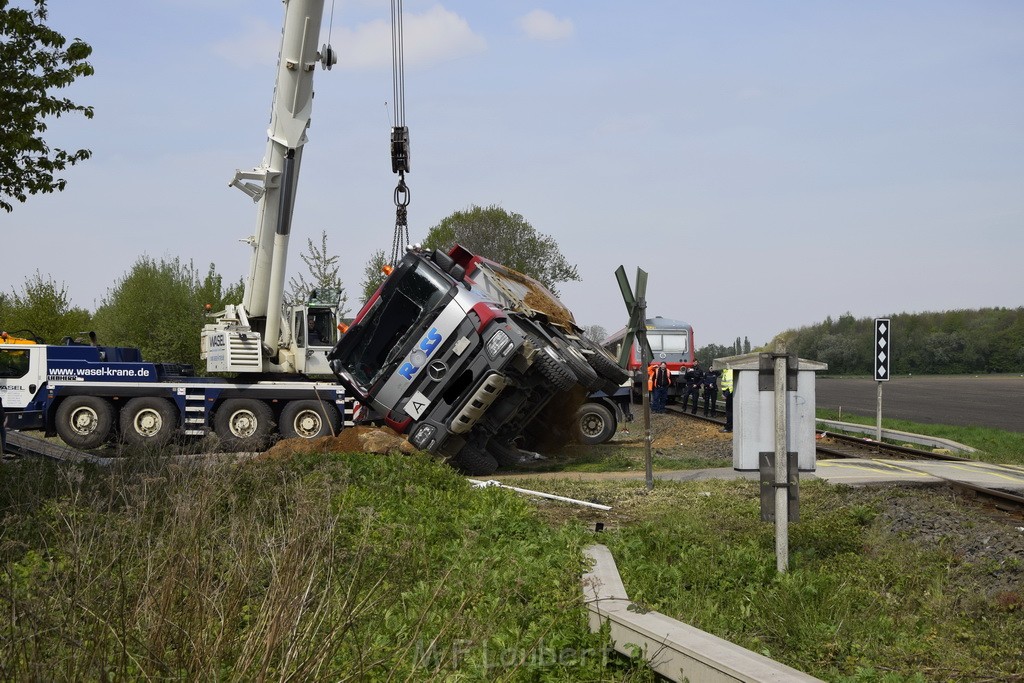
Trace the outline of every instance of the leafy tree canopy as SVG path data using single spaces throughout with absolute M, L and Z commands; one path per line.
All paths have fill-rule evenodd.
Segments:
M 496 205 L 481 207 L 474 205 L 463 211 L 457 211 L 430 229 L 423 243 L 427 248 L 447 250 L 457 243 L 474 253 L 502 264 L 535 278 L 557 295 L 556 283 L 581 280 L 575 265 L 569 263 L 552 237 L 539 233 L 519 214 L 509 212 Z
M 347 298 L 339 272 L 340 268 L 338 255 L 330 255 L 327 243 L 327 232 L 322 231 L 320 246 L 315 245 L 311 238 L 307 238 L 307 251 L 299 256 L 307 266 L 310 277 L 309 281 L 302 273 L 290 279 L 290 291 L 286 297 L 286 303 L 293 304 L 306 302 L 314 290 L 322 293 L 336 290 L 338 294 L 338 302 L 339 316 L 344 316 L 348 311 Z
M 66 284 L 58 284 L 49 276 L 44 278 L 37 270 L 34 275 L 27 278 L 20 292 L 14 291 L 9 297 L 0 293 L 0 328 L 15 336 L 35 339 L 49 343 L 59 343 L 65 337 L 79 338 L 89 330 L 91 319 L 90 312 L 70 305 Z
M 74 111 L 92 119 L 93 109 L 53 95 L 52 91 L 69 86 L 78 78 L 92 75 L 93 67 L 86 61 L 93 48 L 76 37 L 66 48 L 66 37 L 44 25 L 47 13 L 45 0 L 32 0 L 30 9 L 11 7 L 9 0 L 0 0 L 0 81 L 3 85 L 0 100 L 0 207 L 9 212 L 13 211 L 12 199 L 24 203 L 28 195 L 64 190 L 67 180 L 54 176 L 92 155 L 86 148 L 71 152 L 61 149 L 51 149 L 42 136 L 47 130 L 46 119 Z
M 212 263 L 204 276 L 192 263 L 183 263 L 177 258 L 158 261 L 143 255 L 107 294 L 94 316 L 94 326 L 101 343 L 138 347 L 146 359 L 155 362 L 188 363 L 200 370 L 200 333 L 206 321 L 204 306 L 208 303 L 214 311 L 222 309 L 226 303 L 240 300 L 242 296 L 241 281 L 226 288 Z
M 988 308 L 976 310 L 894 314 L 887 316 L 891 322 L 891 374 L 956 374 L 982 372 L 1024 372 L 1024 308 Z M 855 318 L 849 312 L 834 320 L 829 317 L 822 323 L 784 332 L 775 338 L 786 342 L 786 348 L 801 357 L 829 363 L 829 374 L 855 374 L 872 376 L 873 372 L 874 328 L 873 318 Z
M 364 269 L 363 279 L 360 284 L 362 295 L 362 302 L 364 303 L 370 299 L 383 282 L 386 276 L 383 271 L 384 267 L 388 265 L 387 258 L 383 250 L 374 251 Z

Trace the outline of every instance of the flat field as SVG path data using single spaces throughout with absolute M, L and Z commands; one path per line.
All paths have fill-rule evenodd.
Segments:
M 1024 433 L 1024 375 L 969 375 L 965 376 L 897 376 L 882 385 L 882 418 L 900 419 L 926 424 L 940 424 L 960 426 L 980 426 Z M 869 378 L 835 378 L 818 376 L 816 383 L 816 408 L 837 410 L 863 416 L 875 416 L 877 400 L 877 382 Z

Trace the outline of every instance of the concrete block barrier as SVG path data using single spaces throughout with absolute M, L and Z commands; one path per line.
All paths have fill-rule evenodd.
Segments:
M 604 623 L 609 623 L 614 649 L 630 657 L 638 647 L 655 672 L 673 681 L 687 681 L 691 683 L 716 683 L 725 681 L 774 682 L 808 682 L 821 680 L 657 612 L 643 610 L 629 600 L 610 551 L 604 545 L 595 545 L 584 550 L 594 563 L 593 570 L 583 575 L 583 588 L 589 614 L 590 629 L 594 632 L 599 631 Z

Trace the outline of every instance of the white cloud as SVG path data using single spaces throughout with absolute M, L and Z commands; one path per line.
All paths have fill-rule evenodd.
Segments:
M 574 32 L 574 26 L 570 19 L 560 19 L 545 10 L 536 9 L 521 17 L 518 22 L 520 27 L 527 37 L 533 40 L 544 40 L 549 41 L 565 39 L 572 36 Z
M 273 65 L 277 63 L 277 59 L 281 44 L 281 26 L 272 25 L 262 18 L 246 17 L 243 20 L 243 30 L 240 35 L 215 43 L 212 47 L 213 52 L 230 63 L 240 67 Z
M 407 14 L 403 20 L 404 43 L 404 59 L 406 67 L 418 67 L 427 66 L 481 52 L 486 49 L 486 40 L 474 33 L 465 19 L 439 5 L 435 5 L 424 13 L 417 15 Z M 339 56 L 339 67 L 354 70 L 370 69 L 391 66 L 391 30 L 390 19 L 364 23 L 353 30 L 335 28 L 336 37 L 332 42 Z
M 486 40 L 474 33 L 465 19 L 438 4 L 418 15 L 406 14 L 403 21 L 405 63 L 407 67 L 428 66 L 486 50 Z M 338 55 L 338 69 L 363 70 L 390 67 L 392 63 L 390 17 L 361 24 L 352 29 L 335 24 L 332 31 L 331 43 Z M 276 64 L 281 40 L 281 28 L 259 18 L 248 17 L 243 20 L 243 30 L 241 35 L 213 44 L 214 53 L 237 66 Z M 320 42 L 327 42 L 326 16 Z

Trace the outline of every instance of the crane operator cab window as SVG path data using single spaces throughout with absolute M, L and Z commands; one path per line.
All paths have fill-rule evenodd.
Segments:
M 300 331 L 298 335 L 299 346 L 316 347 L 333 346 L 336 342 L 335 336 L 336 326 L 335 318 L 332 311 L 311 309 L 306 313 L 304 326 L 302 322 L 302 313 L 296 314 L 296 329 Z

